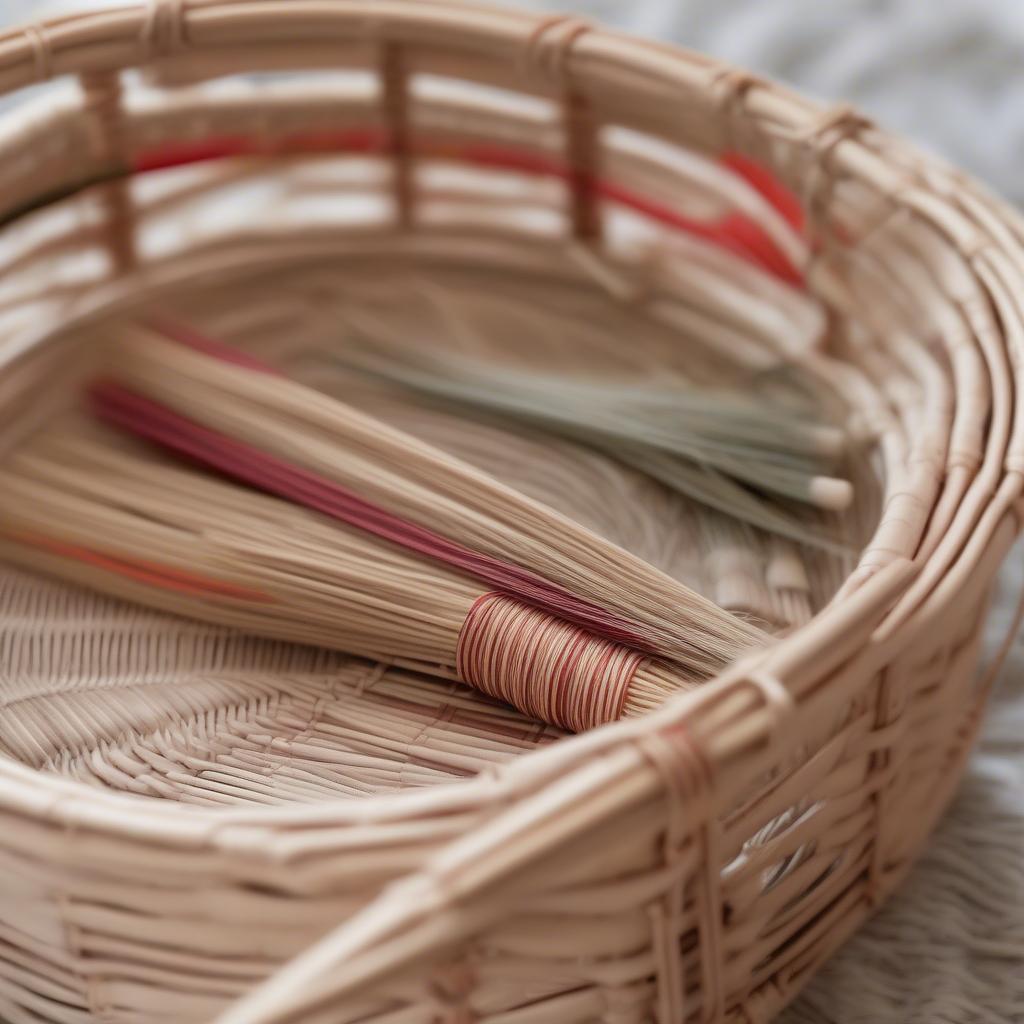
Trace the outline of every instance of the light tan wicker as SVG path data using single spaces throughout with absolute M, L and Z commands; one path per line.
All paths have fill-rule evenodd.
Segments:
M 1020 529 L 1024 428 L 1017 397 L 1024 349 L 1022 225 L 1012 211 L 951 169 L 892 138 L 846 107 L 830 110 L 696 54 L 620 36 L 577 21 L 435 0 L 173 0 L 74 16 L 0 36 L 0 90 L 76 75 L 81 87 L 29 95 L 0 119 L 2 438 L 5 451 L 64 407 L 89 360 L 88 336 L 143 305 L 166 301 L 223 336 L 278 355 L 320 329 L 332 295 L 431 272 L 622 330 L 642 320 L 663 343 L 650 357 L 670 361 L 678 334 L 764 373 L 789 366 L 844 402 L 870 451 L 870 474 L 858 470 L 854 528 L 871 532 L 843 580 L 831 561 L 812 580 L 816 618 L 654 713 L 568 737 L 413 666 L 374 664 L 170 618 L 7 568 L 0 578 L 0 1015 L 11 1024 L 327 1022 L 544 1024 L 767 1020 L 901 880 L 954 790 L 999 660 L 978 675 L 979 635 L 996 570 Z M 612 231 L 616 201 L 594 186 L 596 172 L 698 219 L 740 208 L 771 242 L 776 275 L 703 240 L 662 232 L 630 245 Z M 735 152 L 771 168 L 803 201 L 802 236 L 761 192 L 716 159 Z M 533 172 L 511 183 L 479 170 L 487 143 L 518 147 Z M 162 147 L 189 144 L 195 164 L 135 178 L 127 171 L 159 166 Z M 246 160 L 198 162 L 209 139 L 246 139 Z M 475 145 L 477 176 L 452 170 Z

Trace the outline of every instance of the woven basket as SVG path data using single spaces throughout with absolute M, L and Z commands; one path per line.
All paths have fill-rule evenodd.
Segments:
M 785 365 L 843 399 L 871 453 L 857 481 L 865 544 L 843 579 L 822 578 L 823 608 L 809 624 L 650 715 L 569 737 L 414 666 L 379 665 L 169 618 L 8 568 L 0 577 L 0 749 L 0 1014 L 7 1022 L 387 1022 L 761 1021 L 771 1017 L 901 880 L 953 792 L 999 661 L 979 672 L 979 637 L 996 570 L 1020 529 L 1024 436 L 1016 395 L 1024 351 L 1022 225 L 1014 213 L 953 170 L 914 151 L 845 107 L 830 110 L 706 58 L 597 29 L 579 21 L 431 0 L 173 0 L 74 16 L 0 36 L 0 90 L 27 94 L 0 119 L 0 359 L 4 449 L 62 409 L 77 385 L 88 333 L 151 302 L 172 304 L 222 336 L 282 358 L 338 290 L 387 286 L 395 273 L 427 267 L 515 297 L 540 296 L 622 328 L 641 316 L 766 372 Z M 648 226 L 645 245 L 630 244 L 612 229 L 625 207 Z M 742 224 L 746 237 L 703 230 L 707 223 Z

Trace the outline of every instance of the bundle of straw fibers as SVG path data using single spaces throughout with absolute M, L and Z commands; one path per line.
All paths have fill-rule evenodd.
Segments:
M 163 460 L 77 421 L 46 431 L 12 457 L 4 469 L 5 555 L 14 561 L 153 605 L 266 635 L 443 669 L 547 722 L 576 730 L 649 709 L 673 691 L 711 675 L 743 651 L 768 641 L 768 635 L 592 532 L 435 448 L 177 327 L 126 327 L 112 350 L 111 371 L 91 392 L 101 417 L 245 484 L 245 488 Z M 276 496 L 255 494 L 252 484 Z

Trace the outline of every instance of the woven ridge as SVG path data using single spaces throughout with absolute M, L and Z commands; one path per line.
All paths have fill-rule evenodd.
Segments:
M 699 361 L 702 385 L 739 371 L 751 389 L 799 378 L 837 403 L 863 449 L 850 459 L 856 499 L 845 527 L 856 556 L 809 559 L 765 541 L 763 565 L 694 556 L 693 539 L 712 529 L 693 506 L 559 443 L 535 475 L 528 439 L 497 466 L 488 438 L 369 390 L 360 399 L 387 422 L 430 439 L 735 610 L 788 626 L 781 640 L 651 713 L 567 738 L 454 683 L 432 649 L 390 666 L 263 640 L 146 611 L 6 568 L 0 574 L 0 744 L 0 1015 L 13 1024 L 379 1022 L 767 1021 L 905 875 L 954 789 L 997 665 L 977 669 L 980 628 L 996 569 L 1021 527 L 1024 418 L 1019 413 L 1024 227 L 1015 213 L 954 170 L 889 136 L 846 107 L 828 110 L 734 68 L 577 22 L 450 1 L 187 0 L 78 15 L 3 37 L 0 89 L 10 93 L 52 76 L 77 75 L 83 91 L 35 98 L 0 122 L 0 410 L 5 458 L 64 417 L 99 364 L 102 342 L 139 313 L 182 308 L 194 325 L 330 394 L 351 395 L 353 382 L 318 361 L 349 316 L 387 313 L 392 330 L 450 335 L 428 297 L 442 292 L 503 347 L 556 366 L 578 366 L 580 347 L 609 373 L 644 362 L 668 373 Z M 558 494 L 578 461 L 580 492 Z M 631 494 L 651 517 L 629 517 Z M 146 87 L 120 72 L 142 67 Z

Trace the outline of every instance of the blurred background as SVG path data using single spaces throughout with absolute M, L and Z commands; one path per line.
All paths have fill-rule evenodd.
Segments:
M 1024 153 L 1024 2 L 1013 0 L 566 0 L 519 0 L 521 6 L 575 11 L 642 34 L 681 43 L 788 82 L 827 101 L 851 100 L 886 126 L 940 152 L 1017 202 L 1024 202 L 1024 179 L 1017 168 Z M 898 896 L 827 967 L 783 1020 L 789 1024 L 1020 1024 L 1024 1021 L 1024 649 L 1019 642 L 1011 654 L 983 739 L 955 805 L 925 857 Z M 0 0 L 0 22 L 22 21 L 72 9 L 104 5 L 96 0 Z M 1019 547 L 1004 579 L 1004 597 L 991 616 L 992 647 L 1007 627 L 1024 575 L 1024 551 Z

